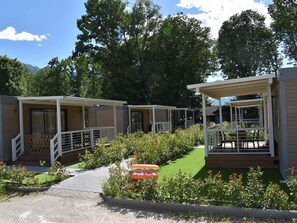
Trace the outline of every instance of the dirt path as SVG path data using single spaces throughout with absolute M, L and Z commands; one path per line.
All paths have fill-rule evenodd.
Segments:
M 0 222 L 15 223 L 19 222 L 22 223 L 30 222 L 39 223 L 67 222 L 72 223 L 85 223 L 102 222 L 107 223 L 111 222 L 120 223 L 145 222 L 149 223 L 158 222 L 188 222 L 184 219 L 181 219 L 175 215 L 154 213 L 138 210 L 131 210 L 123 208 L 112 207 L 104 204 L 98 194 L 93 193 L 66 191 L 61 190 L 59 191 L 52 191 L 22 196 L 23 197 L 15 197 L 8 200 L 0 202 Z M 202 219 L 191 219 L 191 222 L 201 222 Z

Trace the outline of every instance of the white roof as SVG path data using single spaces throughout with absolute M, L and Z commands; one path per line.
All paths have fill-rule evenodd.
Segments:
M 127 103 L 126 101 L 109 100 L 103 99 L 83 98 L 79 97 L 65 96 L 39 96 L 37 97 L 17 97 L 18 100 L 24 102 L 22 103 L 31 104 L 41 104 L 52 105 L 56 104 L 56 100 L 60 100 L 61 105 L 78 106 L 86 106 L 103 105 L 110 106 L 114 105 L 121 106 Z
M 239 96 L 256 94 L 263 93 L 267 91 L 267 86 L 273 83 L 273 78 L 275 78 L 275 74 L 270 74 L 268 75 L 256 76 L 243 78 L 233 79 L 221 81 L 216 81 L 214 82 L 197 84 L 187 85 L 187 88 L 197 93 L 201 93 L 213 98 L 218 99 L 223 98 L 221 97 Z
M 228 104 L 234 107 L 254 107 L 262 105 L 263 101 L 263 98 L 258 98 L 260 99 L 256 99 L 240 100 L 227 102 L 227 104 Z
M 128 105 L 129 108 L 136 109 L 144 109 L 149 110 L 154 108 L 155 109 L 175 109 L 177 108 L 173 106 L 157 105 Z

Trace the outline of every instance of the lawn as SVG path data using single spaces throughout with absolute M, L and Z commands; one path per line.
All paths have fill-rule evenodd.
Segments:
M 247 179 L 247 174 L 250 169 L 210 169 L 205 167 L 204 152 L 204 148 L 197 148 L 192 151 L 188 154 L 180 158 L 170 162 L 170 163 L 161 167 L 159 171 L 159 181 L 164 177 L 168 177 L 174 175 L 180 171 L 185 172 L 192 175 L 196 179 L 205 179 L 208 175 L 208 171 L 211 170 L 213 174 L 220 172 L 223 180 L 228 181 L 229 177 L 232 173 L 243 174 L 243 182 L 245 183 Z M 284 184 L 280 184 L 280 180 L 283 180 L 279 169 L 262 169 L 263 173 L 263 181 L 267 186 L 271 182 L 279 184 L 283 190 L 288 191 L 288 187 Z
M 199 149 L 195 149 L 188 154 L 184 156 L 183 157 L 170 162 L 170 163 L 161 167 L 158 173 L 159 177 L 159 179 L 162 179 L 162 177 L 168 177 L 173 175 L 174 174 L 179 172 L 179 170 L 190 174 L 193 176 L 197 175 L 202 168 L 203 170 L 203 168 L 205 164 L 204 157 L 204 149 L 198 148 Z

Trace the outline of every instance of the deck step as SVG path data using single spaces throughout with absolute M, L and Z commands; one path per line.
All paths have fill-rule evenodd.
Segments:
M 206 167 L 211 168 L 247 168 L 260 166 L 262 168 L 278 168 L 279 166 L 279 161 L 278 157 L 272 157 L 268 155 L 261 155 L 263 154 L 255 155 L 230 155 L 225 154 L 227 155 L 210 155 L 207 157 L 205 157 L 206 165 Z

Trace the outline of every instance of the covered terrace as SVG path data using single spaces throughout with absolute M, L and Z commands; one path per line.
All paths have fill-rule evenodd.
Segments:
M 19 122 L 20 132 L 12 141 L 12 161 L 16 160 L 25 153 L 29 157 L 46 157 L 50 156 L 50 161 L 51 165 L 60 157 L 67 153 L 74 152 L 85 149 L 92 148 L 103 139 L 109 141 L 116 139 L 117 131 L 117 124 L 116 107 L 125 105 L 127 101 L 121 101 L 63 96 L 44 96 L 42 97 L 17 97 L 19 104 Z M 113 125 L 104 127 L 89 127 L 89 110 L 100 105 L 113 106 Z
M 177 108 L 172 106 L 156 105 L 128 105 L 129 119 L 129 125 L 127 129 L 127 133 L 132 133 L 137 131 L 141 131 L 154 133 L 167 132 L 171 132 L 172 130 L 172 111 Z
M 190 90 L 196 93 L 202 94 L 203 117 L 204 133 L 205 154 L 206 158 L 211 155 L 220 155 L 224 154 L 230 156 L 235 154 L 240 155 L 255 155 L 264 154 L 274 158 L 275 155 L 273 125 L 273 117 L 271 89 L 273 82 L 274 75 L 264 75 L 262 76 L 248 77 L 214 82 L 189 85 L 186 87 Z M 210 126 L 206 121 L 206 98 L 209 97 L 218 100 L 219 104 L 220 123 L 216 126 Z M 231 117 L 231 122 L 227 126 L 223 124 L 222 111 L 222 98 L 226 97 L 243 96 L 247 96 L 249 95 L 256 95 L 257 99 L 234 101 L 229 101 Z M 258 107 L 258 116 L 253 120 L 245 120 L 240 116 L 242 108 L 249 108 L 252 107 Z

